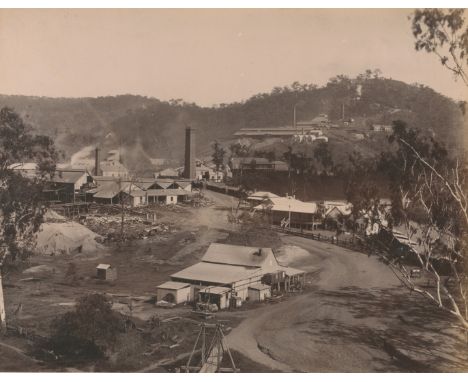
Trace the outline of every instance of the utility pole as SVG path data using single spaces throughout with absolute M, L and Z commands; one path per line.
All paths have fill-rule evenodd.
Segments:
M 296 133 L 297 133 L 296 126 L 296 110 L 297 104 L 295 104 L 293 108 L 293 128 Z
M 4 247 L 0 250 L 4 253 L 1 254 L 0 263 L 0 334 L 5 334 L 6 332 L 6 313 L 4 300 L 3 287 L 2 275 L 3 263 L 6 258 L 8 251 L 9 250 L 5 247 Z

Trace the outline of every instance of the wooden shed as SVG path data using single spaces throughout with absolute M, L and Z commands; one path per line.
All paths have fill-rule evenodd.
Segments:
M 248 288 L 248 297 L 250 301 L 264 301 L 266 298 L 271 297 L 271 288 L 270 286 L 265 284 L 260 283 L 258 284 L 250 285 Z
M 229 308 L 229 300 L 231 289 L 226 287 L 215 286 L 211 286 L 199 291 L 199 297 L 201 302 L 210 303 L 216 304 L 219 309 L 224 309 Z
M 191 285 L 187 283 L 169 281 L 162 284 L 157 287 L 157 301 L 165 301 L 170 303 L 177 304 L 188 302 L 192 300 L 192 296 Z
M 111 281 L 117 279 L 117 269 L 112 267 L 110 264 L 99 264 L 96 268 L 96 275 L 98 279 Z

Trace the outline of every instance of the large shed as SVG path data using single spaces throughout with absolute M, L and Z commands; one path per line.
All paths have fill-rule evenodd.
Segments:
M 249 286 L 258 286 L 265 275 L 272 274 L 279 272 L 285 273 L 285 271 L 304 273 L 302 271 L 280 265 L 277 260 L 271 248 L 263 248 L 232 245 L 216 243 L 212 243 L 200 262 L 171 275 L 171 280 L 192 285 L 194 299 L 197 299 L 200 293 L 206 294 L 206 288 L 221 287 L 228 288 L 231 292 L 231 297 L 235 297 L 242 301 L 246 300 L 249 295 Z M 280 286 L 286 287 L 287 284 L 283 281 Z

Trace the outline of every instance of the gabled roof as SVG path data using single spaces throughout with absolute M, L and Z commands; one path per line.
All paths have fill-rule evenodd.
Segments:
M 140 178 L 135 181 L 135 182 L 141 189 L 145 190 L 151 187 L 156 181 L 156 179 L 152 178 Z
M 180 195 L 189 195 L 190 193 L 191 192 L 185 190 L 179 189 L 149 189 L 145 191 L 144 191 L 147 196 L 162 196 L 167 195 L 171 196 Z
M 259 191 L 250 195 L 247 199 L 250 200 L 262 200 L 279 197 L 279 196 L 273 193 L 266 191 Z
M 97 187 L 97 191 L 94 194 L 94 198 L 112 199 L 116 196 L 122 191 L 128 193 L 131 191 L 132 194 L 137 191 L 142 191 L 140 187 L 136 184 L 132 184 L 132 182 L 120 182 L 120 185 L 118 180 L 114 180 L 114 182 L 107 182 Z M 138 195 L 133 195 L 136 196 Z
M 259 283 L 257 284 L 253 284 L 248 286 L 249 289 L 257 290 L 261 291 L 262 290 L 266 290 L 271 288 L 271 286 L 265 284 Z
M 338 211 L 341 215 L 346 216 L 350 215 L 352 211 L 352 206 L 350 203 L 337 201 L 325 201 L 324 204 L 326 210 L 325 212 L 325 216 L 329 215 L 334 210 Z
M 271 201 L 271 210 L 275 211 L 288 212 L 315 214 L 317 211 L 317 204 L 313 202 L 303 202 L 297 199 L 290 197 L 279 197 L 277 198 L 273 198 L 269 201 Z M 263 206 L 257 206 L 256 209 L 262 209 Z
M 177 290 L 185 288 L 190 287 L 190 284 L 186 283 L 177 282 L 173 281 L 168 281 L 162 284 L 157 287 L 158 289 L 162 289 Z
M 201 282 L 223 284 L 230 284 L 234 282 L 244 280 L 262 273 L 260 268 L 254 268 L 224 264 L 218 264 L 206 262 L 200 262 L 171 275 L 171 279 L 182 280 L 192 280 Z
M 174 184 L 174 180 L 161 180 L 157 179 L 159 180 L 155 180 L 153 184 L 152 183 L 153 188 L 167 189 L 169 187 Z
M 192 182 L 187 180 L 188 181 L 177 180 L 175 183 L 181 187 L 184 188 L 188 186 L 189 184 L 190 186 Z
M 209 247 L 202 259 L 203 262 L 244 266 L 251 267 L 261 267 L 268 261 L 273 262 L 277 264 L 276 258 L 275 258 L 271 248 L 264 248 L 240 246 L 216 243 L 212 243 Z
M 111 265 L 109 264 L 100 264 L 95 268 L 98 269 L 102 269 L 106 270 L 111 268 Z
M 175 177 L 179 175 L 179 173 L 174 169 L 170 168 L 162 170 L 158 173 L 158 177 Z

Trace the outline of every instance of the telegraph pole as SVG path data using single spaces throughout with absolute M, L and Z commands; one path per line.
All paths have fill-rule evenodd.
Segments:
M 0 259 L 0 334 L 2 334 L 6 333 L 6 315 L 4 299 L 3 288 L 2 275 L 3 263 L 6 258 L 8 251 L 6 247 L 2 248 L 2 256 Z

